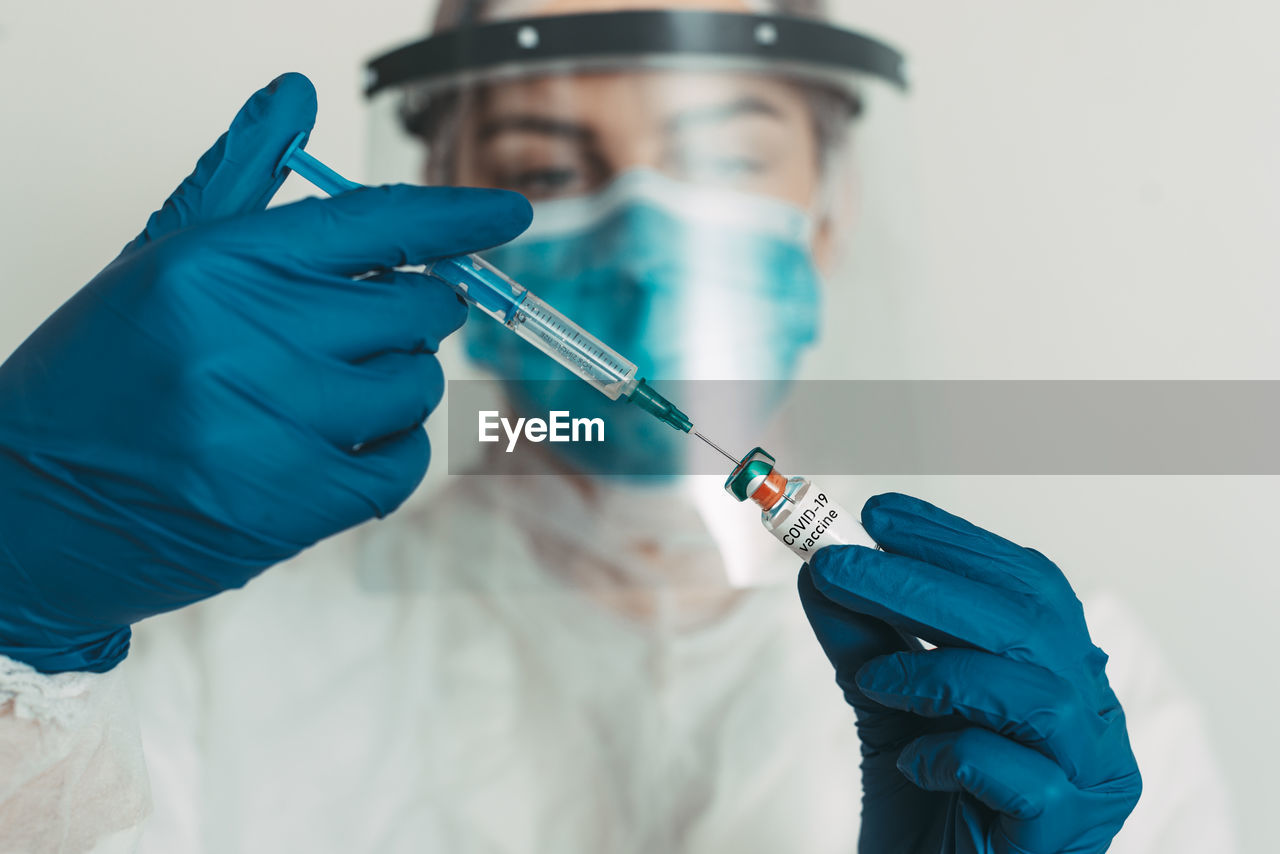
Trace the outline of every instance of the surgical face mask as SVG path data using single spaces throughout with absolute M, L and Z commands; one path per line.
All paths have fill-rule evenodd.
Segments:
M 813 225 L 803 210 L 778 200 L 735 191 L 684 184 L 645 169 L 622 174 L 599 194 L 536 204 L 533 226 L 518 239 L 485 254 L 492 263 L 638 365 L 639 373 L 657 388 L 678 380 L 792 380 L 804 350 L 815 341 L 819 312 L 819 280 L 808 248 Z M 611 433 L 609 445 L 571 442 L 554 447 L 572 466 L 590 474 L 620 475 L 679 471 L 686 438 L 632 406 L 609 402 L 530 345 L 478 313 L 466 326 L 467 355 L 507 382 L 507 393 L 519 414 L 537 415 L 567 409 L 574 417 L 604 415 Z M 766 407 L 778 401 L 756 400 L 752 408 Z M 776 381 L 759 387 L 776 390 L 783 385 Z

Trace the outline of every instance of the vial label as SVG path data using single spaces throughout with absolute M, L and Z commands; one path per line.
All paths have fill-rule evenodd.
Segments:
M 825 491 L 815 485 L 810 485 L 795 496 L 795 502 L 772 520 L 771 532 L 797 556 L 807 561 L 820 549 L 830 545 L 860 545 L 875 549 L 877 545 L 861 525 L 858 517 L 831 499 Z

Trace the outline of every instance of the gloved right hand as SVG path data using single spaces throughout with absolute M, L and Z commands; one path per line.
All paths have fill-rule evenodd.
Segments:
M 1062 571 L 1040 552 L 1020 546 L 918 499 L 891 493 L 870 498 L 862 512 L 863 526 L 883 550 L 834 545 L 818 552 L 800 572 L 799 595 L 813 629 L 836 670 L 836 680 L 855 713 L 862 750 L 863 804 L 859 851 L 928 854 L 1102 854 L 1137 803 L 1142 788 L 1140 772 L 1130 746 L 1124 713 L 1105 675 L 1106 655 L 1092 643 L 1081 605 Z M 925 652 L 915 638 L 938 646 Z
M 107 671 L 126 656 L 132 623 L 242 585 L 266 568 L 337 532 L 395 509 L 414 489 L 426 470 L 430 451 L 421 423 L 442 397 L 444 381 L 434 351 L 464 321 L 465 309 L 445 285 L 391 268 L 485 248 L 511 239 L 529 225 L 530 207 L 518 193 L 456 188 L 380 187 L 263 210 L 281 182 L 273 166 L 291 139 L 314 123 L 316 97 L 308 80 L 285 75 L 250 99 L 230 127 L 125 251 L 33 333 L 0 368 L 0 653 L 44 671 Z

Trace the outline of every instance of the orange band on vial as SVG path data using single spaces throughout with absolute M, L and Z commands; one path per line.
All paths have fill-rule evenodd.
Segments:
M 787 481 L 786 477 L 776 471 L 772 471 L 766 476 L 765 480 L 755 491 L 751 496 L 752 501 L 765 510 L 769 510 L 781 499 L 785 491 Z

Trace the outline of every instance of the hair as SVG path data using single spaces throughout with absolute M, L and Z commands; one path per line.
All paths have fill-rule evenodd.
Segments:
M 457 137 L 463 93 L 456 91 L 435 92 L 425 98 L 408 97 L 401 109 L 401 119 L 406 131 L 426 142 L 429 152 L 427 177 L 430 183 L 448 183 L 454 169 L 453 152 L 444 141 Z M 809 109 L 815 137 L 815 153 L 820 171 L 825 171 L 834 153 L 842 150 L 847 142 L 850 126 L 862 113 L 862 100 L 856 92 L 817 83 L 796 83 Z M 440 0 L 432 23 L 431 32 L 436 34 L 485 22 L 498 17 L 502 6 L 511 0 Z M 751 4 L 758 13 L 806 19 L 824 23 L 832 22 L 827 0 L 752 0 Z

